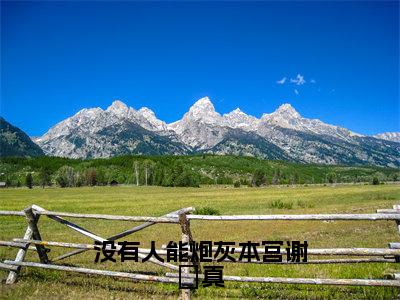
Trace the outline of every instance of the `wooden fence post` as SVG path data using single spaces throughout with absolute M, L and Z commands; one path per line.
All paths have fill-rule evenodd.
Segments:
M 397 230 L 400 235 L 400 221 L 398 220 L 396 220 Z M 396 210 L 400 210 L 400 205 L 393 205 L 393 209 Z M 398 263 L 400 262 L 400 256 L 395 256 L 395 260 L 397 264 Z M 399 274 L 394 274 L 394 279 L 399 280 L 400 280 L 400 278 Z M 393 244 L 389 244 L 390 248 L 395 247 L 396 247 L 394 243 Z M 398 298 L 400 299 L 400 294 L 398 294 Z
M 29 243 L 26 243 L 24 247 L 20 248 L 17 253 L 15 260 L 15 262 L 21 262 L 25 259 L 26 252 L 29 246 Z M 21 268 L 22 267 L 18 266 L 17 270 L 14 270 L 10 271 L 8 276 L 6 280 L 6 284 L 11 284 L 15 283 L 16 280 L 19 272 Z M 26 240 L 32 239 L 32 230 L 30 226 L 27 226 L 27 228 L 23 238 Z
M 28 226 L 31 228 L 32 232 L 32 236 L 34 240 L 42 240 L 37 224 L 39 219 L 40 215 L 35 214 L 35 213 L 32 208 L 33 207 L 29 207 L 24 210 L 28 223 Z M 41 262 L 45 264 L 49 263 L 49 261 L 46 248 L 42 245 L 35 245 Z
M 400 234 L 400 221 L 398 220 L 396 220 L 396 224 L 398 233 Z M 393 209 L 398 210 L 400 209 L 400 205 L 393 205 Z M 395 260 L 398 264 L 400 261 L 400 256 L 395 256 Z M 390 245 L 390 248 L 392 248 L 392 245 Z
M 180 214 L 179 215 L 179 222 L 181 227 L 182 233 L 181 235 L 182 243 L 187 243 L 188 248 L 193 240 L 190 228 L 190 223 L 186 216 L 186 213 L 182 213 Z M 191 292 L 190 289 L 182 289 L 181 291 L 181 295 L 180 299 L 183 300 L 190 300 L 191 296 Z M 190 268 L 188 267 L 183 267 L 182 270 L 182 275 L 185 276 L 189 276 L 190 272 Z M 190 261 L 188 262 L 182 262 L 183 265 L 191 265 Z M 190 256 L 189 259 L 191 258 Z
M 389 248 L 393 249 L 397 249 L 398 247 L 398 245 L 395 245 L 400 243 L 389 243 Z M 400 223 L 397 219 L 396 221 L 396 225 L 398 233 L 400 234 Z M 394 257 L 396 262 L 399 263 L 400 261 L 400 256 L 396 255 Z

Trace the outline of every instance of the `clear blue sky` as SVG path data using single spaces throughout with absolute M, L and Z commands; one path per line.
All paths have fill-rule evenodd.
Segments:
M 263 112 L 271 112 L 282 103 L 289 102 L 305 117 L 316 118 L 365 134 L 399 130 L 399 2 L 252 2 L 155 3 L 137 2 L 7 2 L 1 1 L 1 115 L 31 135 L 41 135 L 51 126 L 85 107 L 107 107 L 113 99 L 120 99 L 134 108 L 146 106 L 154 110 L 159 118 L 169 122 L 179 119 L 196 99 L 208 95 L 213 101 L 218 112 L 225 113 L 239 106 L 245 112 L 259 117 Z

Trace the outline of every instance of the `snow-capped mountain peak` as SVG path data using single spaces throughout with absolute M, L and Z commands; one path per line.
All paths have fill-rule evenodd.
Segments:
M 220 114 L 216 112 L 214 106 L 208 97 L 204 97 L 195 102 L 185 114 L 182 119 L 168 125 L 168 129 L 174 131 L 179 137 L 181 142 L 194 148 L 200 147 L 204 149 L 211 147 L 221 140 L 222 134 L 218 133 L 215 137 L 215 131 L 211 130 L 214 128 L 223 126 L 223 118 Z
M 286 118 L 292 118 L 290 119 L 296 118 L 300 118 L 301 116 L 295 109 L 292 105 L 288 103 L 283 103 L 285 104 L 280 105 L 276 111 L 271 114 L 282 116 Z
M 163 130 L 167 130 L 167 126 L 165 122 L 158 119 L 155 114 L 152 110 L 146 107 L 143 107 L 139 109 L 138 112 L 143 118 L 151 124 L 153 128 L 151 129 L 155 130 L 154 129 L 159 131 Z
M 129 108 L 126 104 L 119 100 L 114 100 L 110 106 L 108 107 L 106 111 L 109 112 L 113 113 L 117 115 L 124 115 L 128 114 L 131 108 Z
M 298 125 L 301 121 L 302 118 L 300 114 L 296 111 L 292 105 L 286 103 L 279 106 L 274 112 L 267 114 L 263 114 L 261 118 L 261 123 L 266 123 L 270 125 L 277 126 L 294 129 L 300 129 Z
M 209 97 L 203 97 L 197 101 L 190 107 L 189 112 L 190 113 L 194 114 L 193 115 L 206 113 L 211 112 L 215 112 L 215 108 Z
M 221 116 L 220 114 L 216 112 L 213 104 L 209 98 L 210 97 L 203 97 L 194 103 L 190 108 L 188 112 L 184 115 L 183 120 L 190 121 L 200 121 L 204 123 L 211 124 L 215 124 L 219 122 L 220 122 Z
M 318 119 L 310 119 L 302 117 L 295 109 L 291 104 L 285 103 L 280 106 L 277 110 L 272 113 L 268 114 L 264 114 L 261 119 L 261 127 L 270 126 L 278 126 L 284 128 L 292 129 L 298 131 L 314 134 L 331 136 L 348 141 L 352 139 L 350 137 L 361 136 L 346 129 L 333 125 L 327 124 L 323 122 Z
M 235 109 L 230 112 L 224 115 L 227 115 L 225 116 L 234 115 L 246 115 L 245 113 L 240 110 L 240 108 L 237 108 Z
M 201 98 L 195 102 L 192 106 L 192 108 L 195 107 L 212 107 L 210 108 L 214 109 L 214 105 L 213 104 L 208 96 L 204 96 L 206 97 Z
M 148 117 L 151 118 L 155 117 L 155 113 L 150 109 L 146 107 L 143 107 L 138 110 L 139 114 L 140 112 L 144 117 Z
M 256 117 L 248 115 L 242 111 L 238 108 L 236 108 L 236 109 L 228 113 L 223 115 L 223 124 L 226 126 L 234 128 L 251 129 L 256 129 L 256 126 L 259 120 Z
M 101 108 L 97 107 L 95 108 L 86 108 L 82 109 L 72 117 L 94 117 L 99 113 L 103 111 Z

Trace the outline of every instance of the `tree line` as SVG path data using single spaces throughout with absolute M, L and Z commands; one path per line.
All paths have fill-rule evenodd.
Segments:
M 59 168 L 56 172 L 52 172 L 49 168 L 42 167 L 39 172 L 28 172 L 25 178 L 25 185 L 30 188 L 34 185 L 45 187 L 55 185 L 62 187 L 100 186 L 116 184 L 125 184 L 144 185 L 146 186 L 151 185 L 171 187 L 199 187 L 200 181 L 198 174 L 194 172 L 189 168 L 178 162 L 170 169 L 156 164 L 151 161 L 145 161 L 142 165 L 136 160 L 132 166 L 131 174 L 122 171 L 114 166 L 108 167 L 91 167 L 84 169 L 77 169 L 69 165 L 65 165 Z M 13 186 L 12 182 L 8 181 L 6 186 Z M 17 182 L 16 186 L 22 186 L 21 182 Z
M 270 161 L 246 157 L 201 155 L 197 156 L 129 156 L 115 157 L 108 159 L 97 159 L 81 160 L 52 157 L 38 158 L 9 158 L 0 160 L 0 181 L 5 181 L 8 186 L 53 186 L 67 187 L 96 186 L 117 184 L 150 185 L 176 187 L 197 187 L 201 184 L 219 184 L 232 185 L 239 187 L 244 185 L 253 187 L 269 185 L 322 184 L 328 184 L 358 182 L 370 182 L 376 184 L 387 181 L 399 181 L 399 170 L 390 168 L 305 165 L 276 161 Z

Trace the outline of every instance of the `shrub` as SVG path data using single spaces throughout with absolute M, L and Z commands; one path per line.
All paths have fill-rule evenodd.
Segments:
M 270 208 L 279 209 L 292 209 L 293 207 L 293 202 L 284 202 L 280 200 L 274 200 L 273 202 L 269 203 L 268 207 Z
M 380 181 L 379 183 L 379 178 L 375 176 L 374 178 L 373 176 L 372 184 L 375 185 L 379 185 Z
M 200 215 L 220 215 L 220 211 L 214 208 L 207 206 L 206 207 L 202 207 L 198 209 L 196 209 L 195 214 Z

